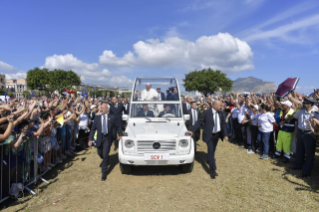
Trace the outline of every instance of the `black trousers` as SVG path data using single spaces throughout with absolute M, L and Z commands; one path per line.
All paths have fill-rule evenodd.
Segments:
M 118 147 L 117 132 L 117 131 L 116 127 L 113 127 L 112 130 L 112 141 L 114 141 L 114 144 L 117 149 Z M 121 124 L 120 128 L 122 129 L 122 122 L 123 121 L 119 122 Z
M 258 127 L 253 125 L 252 125 L 251 126 L 251 141 L 252 147 L 251 145 L 252 151 L 256 152 L 257 146 L 258 129 Z
M 238 139 L 238 132 L 237 128 L 239 127 L 238 118 L 232 118 L 233 130 L 234 134 L 234 138 L 237 139 Z
M 103 158 L 101 169 L 102 173 L 106 173 L 109 163 L 109 156 L 110 148 L 112 144 L 112 141 L 109 141 L 108 136 L 109 135 L 102 135 L 102 142 L 101 146 L 97 149 L 99 157 L 100 156 L 102 160 Z
M 216 170 L 215 153 L 217 145 L 217 144 L 219 140 L 220 133 L 215 133 L 217 134 L 213 134 L 211 139 L 210 140 L 206 142 L 208 149 L 208 158 L 209 166 L 211 171 L 215 171 Z
M 302 174 L 307 175 L 307 174 L 311 174 L 313 166 L 313 162 L 315 154 L 316 148 L 316 140 L 310 132 L 306 133 L 299 129 L 297 143 L 297 150 L 296 154 L 295 167 L 298 168 L 302 168 Z
M 247 142 L 246 129 L 247 125 L 246 124 L 242 125 L 244 124 L 239 124 L 238 128 L 237 126 L 238 136 L 238 144 L 241 145 L 245 145 L 243 146 L 247 147 Z

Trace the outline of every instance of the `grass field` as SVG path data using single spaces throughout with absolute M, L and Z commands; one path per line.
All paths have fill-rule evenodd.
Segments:
M 43 183 L 37 186 L 35 190 L 39 195 L 35 197 L 28 195 L 22 200 L 12 203 L 5 211 L 299 211 L 319 211 L 319 160 L 317 160 L 311 177 L 306 179 L 297 178 L 301 171 L 293 171 L 289 169 L 292 164 L 284 164 L 280 161 L 274 160 L 260 160 L 257 155 L 249 155 L 237 146 L 227 142 L 219 142 L 216 154 L 218 177 L 213 180 L 209 178 L 206 150 L 207 148 L 205 142 L 199 141 L 195 164 L 193 172 L 186 174 L 182 174 L 177 167 L 136 167 L 131 175 L 122 175 L 120 171 L 116 152 L 111 151 L 111 171 L 106 182 L 101 182 L 101 175 L 99 165 L 101 161 L 94 148 L 80 152 L 78 156 L 59 165 L 48 173 L 44 178 L 52 182 L 48 185 Z M 64 197 L 68 197 L 54 205 L 53 202 Z

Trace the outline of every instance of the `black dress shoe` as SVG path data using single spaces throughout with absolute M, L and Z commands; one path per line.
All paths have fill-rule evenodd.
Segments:
M 114 152 L 115 151 L 119 148 L 115 146 L 114 148 Z
M 103 161 L 101 162 L 99 167 L 102 167 Z
M 292 167 L 289 169 L 294 170 L 301 170 L 301 168 L 296 167 Z
M 305 178 L 311 176 L 311 174 L 301 174 L 300 176 L 301 178 Z
M 216 171 L 211 171 L 210 175 L 211 179 L 215 179 L 216 175 L 217 177 L 218 175 Z
M 289 159 L 284 157 L 282 160 L 283 163 L 285 163 L 289 162 Z
M 107 173 L 104 173 L 103 172 L 102 177 L 101 181 L 105 181 L 107 178 Z

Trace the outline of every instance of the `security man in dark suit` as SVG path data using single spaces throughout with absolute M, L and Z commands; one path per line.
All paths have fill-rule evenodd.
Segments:
M 214 101 L 212 104 L 212 108 L 205 110 L 198 120 L 189 132 L 191 136 L 199 129 L 200 129 L 202 123 L 204 123 L 203 137 L 204 143 L 205 141 L 208 147 L 208 160 L 211 173 L 210 174 L 211 178 L 213 179 L 218 175 L 216 171 L 215 154 L 216 147 L 219 139 L 224 139 L 224 141 L 228 141 L 227 133 L 227 129 L 225 121 L 225 118 L 222 112 L 220 112 L 221 105 L 221 101 Z
M 112 96 L 112 103 L 113 103 L 110 107 L 109 112 L 111 116 L 112 114 L 116 118 L 120 120 L 122 120 L 122 115 L 124 111 L 125 114 L 125 109 L 122 103 L 118 103 L 118 99 L 115 95 L 113 98 Z M 115 147 L 114 150 L 117 150 L 118 146 L 118 142 L 116 133 L 116 129 L 114 127 L 111 132 L 112 132 L 112 135 L 114 142 Z M 121 129 L 122 127 L 122 121 L 120 121 Z
M 158 96 L 158 100 L 163 101 L 167 99 L 165 99 L 165 95 L 162 91 L 161 93 L 161 88 L 159 87 L 157 87 Z
M 129 115 L 130 111 L 130 103 L 129 103 L 127 98 L 124 98 L 123 101 L 124 112 L 123 113 L 127 115 Z M 127 124 L 126 121 L 122 121 L 122 128 L 124 132 Z
M 297 149 L 296 153 L 295 166 L 291 169 L 298 170 L 302 170 L 301 178 L 311 176 L 316 147 L 316 138 L 309 127 L 307 121 L 309 121 L 313 118 L 319 119 L 319 113 L 312 107 L 316 102 L 314 99 L 304 98 L 303 104 L 303 108 L 299 110 L 287 119 L 283 120 L 280 124 L 283 126 L 290 121 L 294 119 L 298 119 L 298 128 Z
M 140 117 L 154 117 L 154 115 L 153 111 L 148 110 L 148 106 L 147 104 L 143 104 L 143 109 L 139 111 L 138 112 L 137 116 Z
M 194 100 L 192 103 L 191 101 L 191 108 L 192 109 L 188 110 L 188 114 L 190 115 L 190 119 L 186 122 L 186 126 L 189 131 L 191 131 L 193 127 L 199 118 L 200 114 L 197 108 L 197 104 Z M 194 141 L 195 151 L 196 153 L 196 143 L 200 138 L 200 129 L 198 129 L 193 135 L 192 137 Z
M 192 101 L 191 97 L 187 97 L 186 100 L 186 102 L 182 104 L 183 115 L 184 114 L 188 114 L 188 112 L 191 108 L 191 105 L 190 105 Z
M 122 133 L 120 122 L 121 124 L 121 119 L 119 119 L 114 116 L 109 114 L 108 111 L 108 104 L 104 102 L 101 106 L 101 115 L 95 116 L 95 118 L 94 123 L 91 129 L 89 139 L 88 146 L 92 146 L 92 141 L 96 130 L 97 130 L 97 134 L 96 147 L 98 148 L 98 152 L 99 156 L 103 159 L 101 166 L 102 174 L 102 181 L 105 181 L 107 177 L 107 170 L 109 163 L 108 165 L 110 147 L 111 147 L 113 141 L 111 135 L 112 129 L 116 129 L 120 137 L 118 138 L 121 139 Z

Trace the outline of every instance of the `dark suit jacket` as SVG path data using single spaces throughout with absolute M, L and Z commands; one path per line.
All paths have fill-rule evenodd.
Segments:
M 186 123 L 187 130 L 192 130 L 193 124 L 192 126 L 193 120 L 193 114 L 191 110 L 191 109 L 187 111 L 190 116 L 190 118 Z M 195 132 L 194 131 L 193 139 L 196 141 L 198 141 L 200 137 L 200 129 L 196 129 L 198 130 Z M 197 116 L 197 120 L 199 120 L 200 116 L 199 110 L 196 109 Z
M 121 118 L 122 116 L 122 112 L 124 111 L 125 113 L 125 109 L 122 103 L 118 103 L 118 107 L 116 108 L 114 104 L 110 106 L 109 110 L 109 114 L 114 116 L 118 118 Z
M 167 112 L 164 110 L 165 111 L 161 111 L 158 116 L 159 117 L 161 117 L 167 113 L 171 114 L 174 115 L 174 113 L 172 111 L 168 112 Z
M 165 95 L 162 91 L 161 93 L 161 101 L 162 101 L 166 100 Z
M 137 116 L 140 117 L 154 117 L 154 113 L 152 111 L 148 110 L 147 112 L 147 116 L 145 116 L 145 114 L 143 110 L 141 110 L 139 111 Z
M 97 137 L 96 144 L 98 149 L 101 146 L 102 142 L 102 129 L 101 116 L 99 115 L 97 116 L 95 116 L 94 122 L 90 132 L 89 140 L 92 141 L 96 130 L 97 130 Z M 119 135 L 120 136 L 122 136 L 122 131 L 120 123 L 121 123 L 121 119 L 119 119 L 112 115 L 108 114 L 107 126 L 108 128 L 108 140 L 111 144 L 112 140 L 112 128 L 116 128 Z
M 202 123 L 204 123 L 203 138 L 204 141 L 207 142 L 211 140 L 212 138 L 212 133 L 214 126 L 213 113 L 211 108 L 206 110 L 205 110 L 199 118 L 195 125 L 192 127 L 192 131 L 193 133 L 197 131 L 201 126 Z M 216 112 L 219 114 L 220 126 L 221 131 L 220 132 L 220 139 L 225 139 L 223 138 L 227 136 L 227 129 L 224 114 L 219 111 Z
M 129 115 L 130 107 L 130 103 L 127 103 L 127 107 L 126 111 L 123 103 L 124 110 L 124 114 L 125 114 Z
M 188 112 L 187 108 L 186 103 L 183 103 L 182 106 L 183 114 L 188 114 Z

